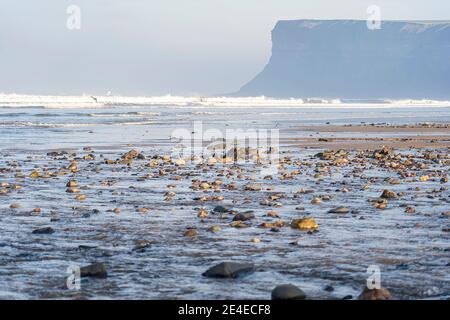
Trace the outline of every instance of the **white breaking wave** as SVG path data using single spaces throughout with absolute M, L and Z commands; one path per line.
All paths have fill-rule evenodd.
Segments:
M 165 96 L 143 97 L 111 96 L 52 96 L 30 95 L 6 94 L 0 94 L 0 107 L 27 107 L 60 108 L 64 109 L 71 108 L 77 109 L 84 108 L 122 107 L 125 106 L 133 107 L 156 106 L 189 107 L 325 107 L 329 108 L 358 107 L 396 107 L 431 106 L 441 106 L 446 107 L 450 106 L 450 101 L 420 100 L 385 100 L 365 102 L 363 101 L 342 101 L 338 99 L 306 98 L 308 99 L 278 99 L 261 96 L 262 97 L 193 97 L 173 96 L 169 95 Z
M 79 96 L 51 96 L 29 95 L 5 94 L 0 94 L 0 106 L 5 107 L 33 107 L 56 108 L 96 108 L 120 106 L 131 106 L 176 105 L 183 106 L 193 102 L 196 98 L 175 97 L 171 96 L 153 97 L 133 97 L 111 96 L 89 96 L 85 95 Z
M 102 118 L 139 118 L 145 116 L 157 116 L 161 114 L 157 112 L 131 112 L 129 113 L 92 113 L 88 114 L 89 117 Z
M 147 125 L 154 124 L 154 121 L 141 121 L 119 122 L 114 122 L 92 123 L 47 123 L 39 122 L 15 121 L 1 122 L 0 120 L 0 127 L 25 127 L 48 128 L 63 128 L 68 127 L 66 128 L 79 127 L 88 127 L 111 126 L 132 126 Z
M 405 99 L 401 100 L 385 100 L 385 102 L 391 104 L 410 105 L 445 105 L 449 106 L 450 105 L 450 101 L 440 101 L 423 99 L 419 100 Z

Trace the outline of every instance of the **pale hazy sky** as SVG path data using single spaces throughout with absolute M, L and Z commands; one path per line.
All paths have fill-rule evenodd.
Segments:
M 105 94 L 108 90 L 115 94 L 133 95 L 142 94 L 211 94 L 233 92 L 261 71 L 270 56 L 271 43 L 270 32 L 278 20 L 295 19 L 367 19 L 366 9 L 370 5 L 378 5 L 381 9 L 382 19 L 419 20 L 450 20 L 450 0 L 444 0 L 283 0 L 50 0 L 0 0 L 0 92 L 12 93 L 55 94 Z M 81 10 L 81 31 L 69 31 L 66 26 L 68 15 L 65 11 L 69 5 L 78 5 Z

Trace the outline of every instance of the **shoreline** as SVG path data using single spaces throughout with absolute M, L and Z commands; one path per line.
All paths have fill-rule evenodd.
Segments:
M 450 124 L 446 124 L 428 123 L 429 124 L 409 125 L 377 125 L 373 124 L 357 125 L 333 125 L 301 126 L 281 131 L 286 134 L 296 135 L 296 137 L 286 137 L 279 139 L 282 145 L 288 145 L 292 147 L 306 148 L 331 149 L 335 148 L 353 150 L 374 150 L 386 146 L 393 148 L 404 149 L 408 149 L 413 148 L 418 149 L 435 148 L 437 149 L 450 148 Z M 299 137 L 297 136 L 311 133 L 318 135 L 318 137 Z M 350 132 L 351 136 L 344 136 Z M 382 136 L 377 136 L 377 134 L 382 134 Z

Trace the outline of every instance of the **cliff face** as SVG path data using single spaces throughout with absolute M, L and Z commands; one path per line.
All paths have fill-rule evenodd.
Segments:
M 298 97 L 313 97 L 359 99 L 401 99 L 405 98 L 418 99 L 450 99 L 450 23 L 383 22 L 380 30 L 369 30 L 365 21 L 346 20 L 332 21 L 309 20 L 279 21 L 272 32 L 272 55 L 269 62 L 261 73 L 241 88 L 237 95 L 243 96 Z

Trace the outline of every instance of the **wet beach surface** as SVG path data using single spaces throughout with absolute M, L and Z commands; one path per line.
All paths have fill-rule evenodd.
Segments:
M 386 141 L 378 141 L 367 148 L 351 148 L 351 143 L 341 152 L 338 143 L 317 140 L 330 138 L 329 133 L 320 132 L 311 138 L 311 130 L 299 130 L 298 126 L 312 120 L 272 115 L 268 118 L 255 115 L 222 115 L 226 121 L 190 110 L 176 110 L 182 120 L 175 124 L 172 113 L 151 108 L 139 124 L 111 125 L 110 115 L 94 117 L 103 120 L 93 125 L 56 126 L 53 119 L 60 117 L 58 124 L 80 121 L 78 117 L 67 115 L 68 111 L 55 111 L 63 116 L 41 116 L 41 125 L 18 126 L 19 119 L 8 119 L 12 124 L 2 126 L 0 176 L 0 298 L 66 299 L 269 299 L 271 291 L 277 285 L 291 283 L 301 288 L 310 299 L 339 299 L 358 296 L 366 282 L 368 266 L 373 265 L 380 267 L 382 284 L 396 299 L 448 299 L 450 295 L 450 196 L 447 176 L 450 163 L 447 141 L 448 131 L 438 133 L 442 142 L 439 148 L 428 142 L 418 147 L 382 148 Z M 258 128 L 281 127 L 281 163 L 276 173 L 270 175 L 256 162 L 238 163 L 206 160 L 202 163 L 181 163 L 171 156 L 171 149 L 178 144 L 170 138 L 170 132 L 179 126 L 191 128 L 192 121 L 201 120 L 209 127 L 248 127 L 250 118 L 258 119 L 252 124 Z M 202 276 L 204 270 L 223 261 L 254 263 L 255 272 L 237 279 L 215 279 Z M 69 265 L 84 266 L 95 262 L 103 262 L 109 275 L 105 278 L 86 277 L 81 280 L 81 291 L 64 288 Z M 291 226 L 292 220 L 312 217 L 319 227 L 303 230 Z M 340 136 L 366 139 L 379 136 L 379 132 L 344 132 Z M 317 146 L 294 145 L 292 139 L 315 139 Z M 335 111 L 343 124 L 360 122 L 349 119 Z M 396 193 L 393 198 L 380 198 L 385 189 Z M 54 233 L 32 232 L 49 226 Z M 248 221 L 236 221 L 239 214 L 250 216 Z M 446 108 L 440 125 L 448 123 Z M 127 114 L 122 109 L 104 112 Z M 397 133 L 387 132 L 386 137 L 398 137 Z M 39 110 L 44 115 L 56 110 Z M 326 116 L 316 122 L 325 125 Z M 412 124 L 422 119 L 420 113 Z M 380 111 L 379 118 L 389 117 Z M 434 134 L 428 131 L 419 135 Z

